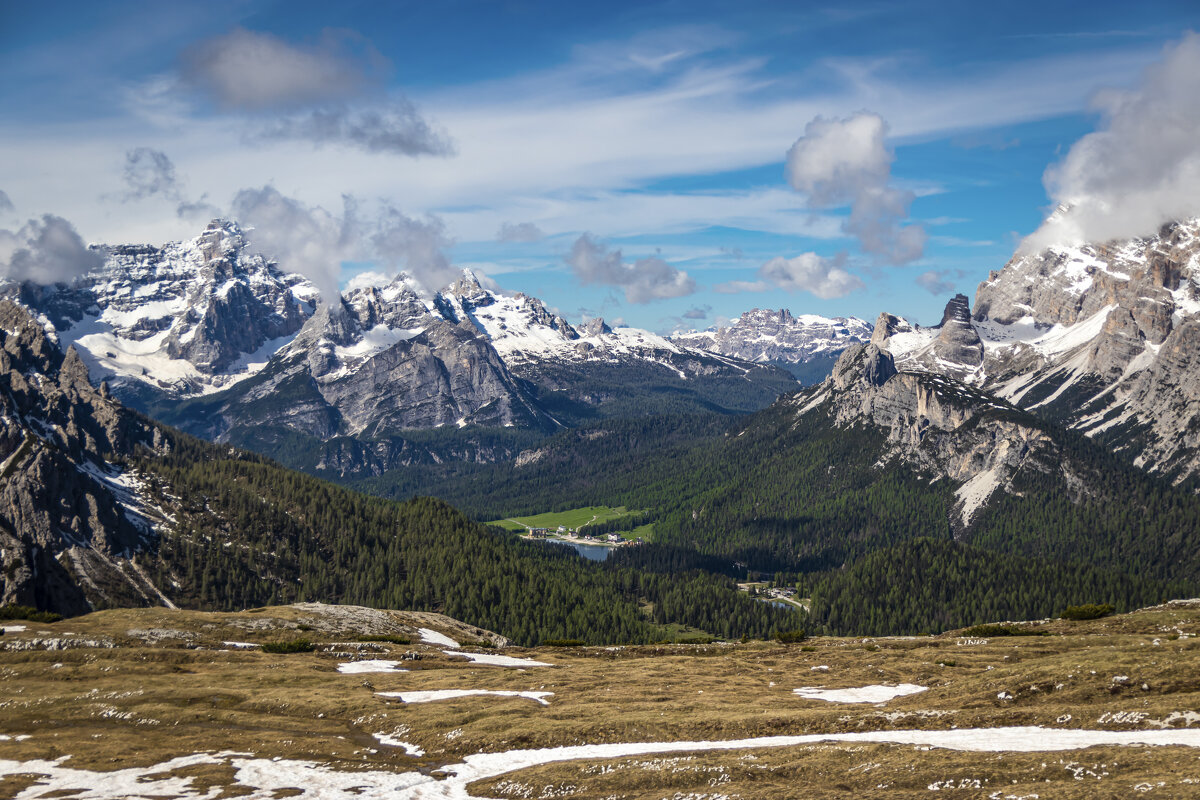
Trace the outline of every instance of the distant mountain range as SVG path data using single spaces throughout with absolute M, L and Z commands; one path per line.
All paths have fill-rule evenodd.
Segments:
M 697 625 L 729 636 L 762 635 L 797 624 L 795 614 L 754 601 L 725 578 L 664 577 L 627 571 L 620 576 L 563 548 L 484 529 L 440 501 L 425 498 L 398 503 L 371 498 L 283 468 L 254 454 L 197 440 L 123 407 L 103 386 L 95 388 L 75 347 L 62 352 L 25 308 L 0 299 L 0 606 L 15 604 L 72 615 L 104 607 L 158 605 L 227 610 L 302 599 L 428 610 L 440 608 L 475 624 L 486 623 L 525 645 L 564 636 L 598 642 L 641 642 L 662 639 L 666 625 Z M 687 588 L 697 603 L 668 608 L 664 600 Z M 642 611 L 646 603 L 658 609 L 651 618 Z
M 94 377 L 127 404 L 204 438 L 245 444 L 299 466 L 344 473 L 384 471 L 398 465 L 445 460 L 489 461 L 513 457 L 531 438 L 590 418 L 687 411 L 741 412 L 761 408 L 796 384 L 787 372 L 771 365 L 690 347 L 646 331 L 608 326 L 599 318 L 576 328 L 534 298 L 485 289 L 471 273 L 432 296 L 402 273 L 383 286 L 357 286 L 326 304 L 310 282 L 254 252 L 236 223 L 217 220 L 194 240 L 160 247 L 114 246 L 104 267 L 67 285 L 7 284 L 1 291 L 35 313 L 59 345 L 74 346 Z
M 939 373 L 1108 445 L 1137 466 L 1185 481 L 1200 463 L 1200 221 L 1169 224 L 1152 237 L 1019 253 L 980 285 L 974 305 L 962 294 L 949 301 L 941 324 L 928 328 L 883 312 L 872 329 L 862 320 L 753 309 L 725 327 L 663 335 L 611 326 L 598 319 L 574 326 L 535 298 L 488 289 L 471 274 L 431 295 L 402 273 L 383 285 L 357 285 L 325 304 L 312 284 L 253 251 L 236 223 L 217 220 L 194 240 L 160 247 L 114 246 L 103 269 L 67 285 L 6 284 L 0 291 L 33 311 L 58 344 L 74 346 L 93 377 L 126 404 L 205 438 L 245 445 L 303 468 L 344 476 L 378 474 L 405 465 L 451 461 L 491 462 L 512 459 L 552 432 L 606 418 L 671 413 L 755 411 L 801 384 L 821 383 L 847 348 L 869 340 L 890 354 L 898 370 Z
M 867 340 L 871 334 L 871 324 L 855 317 L 828 318 L 809 314 L 794 316 L 786 309 L 775 311 L 756 308 L 743 314 L 729 326 L 715 327 L 702 331 L 688 331 L 675 333 L 671 339 L 680 344 L 764 364 L 773 364 L 788 370 L 806 385 L 817 383 L 828 376 L 839 355 L 850 345 Z

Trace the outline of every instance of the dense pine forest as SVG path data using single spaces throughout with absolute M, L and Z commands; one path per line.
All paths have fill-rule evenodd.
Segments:
M 666 640 L 687 627 L 725 637 L 764 636 L 802 626 L 799 615 L 740 594 L 730 578 L 696 569 L 668 574 L 643 570 L 617 562 L 607 566 L 586 561 L 565 547 L 527 541 L 476 524 L 442 501 L 426 498 L 396 502 L 363 495 L 275 465 L 267 459 L 175 434 L 169 456 L 143 455 L 135 465 L 153 478 L 151 492 L 171 492 L 170 504 L 180 509 L 172 533 L 162 535 L 155 558 L 145 558 L 144 568 L 183 606 L 226 610 L 306 600 L 437 611 L 498 632 L 526 646 L 553 639 L 632 643 Z
M 560 434 L 543 445 L 538 459 L 524 465 L 459 466 L 428 477 L 438 493 L 482 519 L 601 504 L 633 509 L 628 519 L 608 524 L 605 529 L 652 522 L 654 547 L 620 555 L 620 561 L 649 569 L 698 569 L 742 577 L 749 571 L 777 575 L 812 597 L 811 629 L 837 633 L 919 633 L 999 619 L 1043 617 L 1075 603 L 1109 602 L 1124 610 L 1200 589 L 1200 552 L 1187 545 L 1200 535 L 1200 498 L 1140 471 L 1084 438 L 1015 410 L 994 411 L 1045 431 L 1076 471 L 1088 477 L 1087 496 L 1069 493 L 1056 475 L 1021 472 L 1010 493 L 998 492 L 967 528 L 956 522 L 953 485 L 886 458 L 883 432 L 868 426 L 836 428 L 822 412 L 797 417 L 793 408 L 781 404 L 748 417 L 668 417 L 613 421 Z M 396 496 L 430 486 L 407 471 L 357 483 L 364 489 Z

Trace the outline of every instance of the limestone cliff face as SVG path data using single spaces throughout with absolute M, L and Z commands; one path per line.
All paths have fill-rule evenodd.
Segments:
M 154 522 L 143 512 L 136 476 L 111 464 L 109 460 L 133 453 L 137 447 L 163 448 L 163 440 L 156 426 L 124 409 L 109 396 L 106 385 L 96 389 L 89 383 L 87 369 L 74 348 L 62 355 L 26 310 L 6 300 L 0 302 L 0 487 L 0 603 L 19 603 L 71 613 L 86 611 L 95 604 L 146 602 L 155 591 L 129 564 L 129 558 L 154 541 Z
M 924 329 L 884 313 L 877 322 L 872 342 L 891 351 L 900 369 L 946 375 L 990 392 L 1040 416 L 1083 432 L 1121 453 L 1137 465 L 1180 482 L 1200 472 L 1200 351 L 1196 347 L 1196 328 L 1200 323 L 1200 220 L 1166 225 L 1156 235 L 1127 241 L 1052 248 L 1036 253 L 1021 253 L 979 285 L 973 315 L 963 295 L 951 300 L 940 326 Z
M 1196 328 L 1200 321 L 1200 220 L 1166 225 L 1154 236 L 1099 245 L 1054 248 L 1035 254 L 1021 254 L 979 286 L 974 317 L 977 328 L 1002 330 L 1023 320 L 1036 322 L 1046 333 L 1023 347 L 996 347 L 988 356 L 986 384 L 1019 404 L 1072 426 L 1126 454 L 1135 464 L 1182 481 L 1200 469 L 1200 386 Z
M 896 459 L 938 478 L 944 477 L 959 486 L 957 516 L 950 522 L 965 530 L 976 512 L 996 490 L 1007 491 L 1015 474 L 1022 469 L 1061 474 L 1070 468 L 1057 460 L 1054 440 L 1031 418 L 1024 424 L 1013 406 L 957 381 L 936 374 L 897 371 L 892 355 L 872 343 L 851 346 L 841 357 L 825 384 L 797 396 L 793 401 L 801 414 L 824 410 L 838 427 L 869 425 L 883 430 L 891 447 L 886 460 Z

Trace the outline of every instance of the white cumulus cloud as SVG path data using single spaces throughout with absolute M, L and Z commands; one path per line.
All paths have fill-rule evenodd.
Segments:
M 745 292 L 760 292 L 778 288 L 787 291 L 806 291 L 821 299 L 831 299 L 845 296 L 866 286 L 861 279 L 844 269 L 847 260 L 846 253 L 841 253 L 831 258 L 807 251 L 793 258 L 776 257 L 763 264 L 757 272 L 757 280 L 751 281 L 738 280 L 719 284 L 713 288 L 724 295 Z
M 891 185 L 891 165 L 895 156 L 885 143 L 887 125 L 879 114 L 860 112 L 843 119 L 815 118 L 806 125 L 805 132 L 788 151 L 785 172 L 791 186 L 807 196 L 810 207 L 831 208 L 850 205 L 850 215 L 843 225 L 843 231 L 857 238 L 863 251 L 885 263 L 905 264 L 922 256 L 926 235 L 919 225 L 903 225 L 915 194 Z
M 43 285 L 68 281 L 101 267 L 106 256 L 100 248 L 88 248 L 71 223 L 61 217 L 47 214 L 38 219 L 31 219 L 17 231 L 0 229 L 0 274 L 18 281 L 32 281 Z
M 585 285 L 606 285 L 623 288 L 627 302 L 641 304 L 658 299 L 681 297 L 693 294 L 697 289 L 695 281 L 685 272 L 674 267 L 661 258 L 649 257 L 626 263 L 620 250 L 609 250 L 585 233 L 578 238 L 565 259 L 578 280 Z
M 1049 245 L 1104 241 L 1152 233 L 1165 222 L 1200 216 L 1200 34 L 1188 33 L 1179 41 L 1165 49 L 1162 60 L 1145 70 L 1139 85 L 1131 90 L 1107 90 L 1094 96 L 1092 105 L 1102 115 L 1098 129 L 1077 141 L 1062 160 L 1048 168 L 1043 178 L 1049 195 L 1061 211 L 1052 215 L 1023 245 L 1028 249 L 1040 249 Z

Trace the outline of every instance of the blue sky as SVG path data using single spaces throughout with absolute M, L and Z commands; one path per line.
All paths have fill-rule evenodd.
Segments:
M 66 220 L 87 242 L 163 241 L 193 236 L 213 214 L 242 213 L 281 263 L 331 283 L 364 269 L 410 269 L 434 283 L 466 264 L 507 290 L 536 294 L 573 321 L 596 314 L 655 330 L 707 326 L 757 306 L 872 319 L 883 310 L 935 323 L 950 293 L 968 293 L 1038 228 L 1056 195 L 1042 184 L 1047 168 L 1084 157 L 1077 142 L 1108 123 L 1096 108 L 1109 89 L 1152 94 L 1145 70 L 1180 56 L 1200 16 L 1195 2 L 1103 3 L 617 3 L 19 3 L 0 0 L 0 193 L 0 227 L 19 238 L 26 221 L 48 213 Z M 1169 208 L 1192 209 L 1192 194 Z M 847 150 L 856 130 L 866 138 Z

